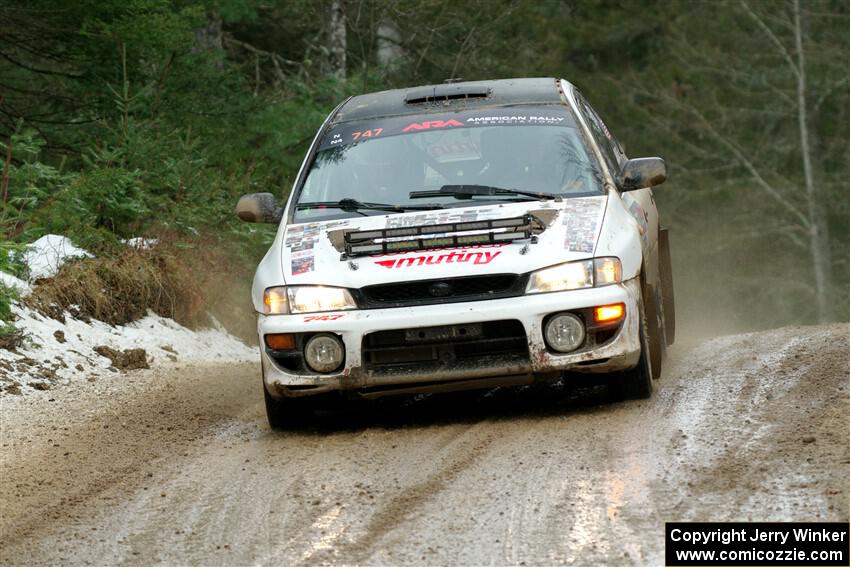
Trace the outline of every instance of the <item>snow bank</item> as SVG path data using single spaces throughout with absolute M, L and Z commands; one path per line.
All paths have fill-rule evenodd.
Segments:
M 150 313 L 144 318 L 129 325 L 116 327 L 96 320 L 88 322 L 75 318 L 69 313 L 64 313 L 64 322 L 43 316 L 22 304 L 17 303 L 12 306 L 15 327 L 24 333 L 26 339 L 16 352 L 0 349 L 0 396 L 26 394 L 83 379 L 96 379 L 98 375 L 120 372 L 113 364 L 126 368 L 162 364 L 174 361 L 212 361 L 231 362 L 252 361 L 257 359 L 256 349 L 247 346 L 214 321 L 214 328 L 195 331 L 182 326 L 172 320 Z M 58 235 L 45 235 L 29 245 L 22 258 L 27 267 L 30 282 L 55 276 L 66 261 L 73 258 L 92 257 L 90 253 L 74 245 L 68 238 Z M 9 274 L 0 272 L 0 282 L 25 296 L 32 290 L 31 284 Z M 136 238 L 126 242 L 129 247 L 148 248 L 157 244 L 157 240 Z M 119 362 L 128 360 L 119 356 L 129 349 L 144 349 L 144 353 L 132 353 L 133 365 Z
M 172 320 L 153 314 L 129 325 L 115 327 L 93 320 L 89 323 L 73 318 L 67 313 L 64 323 L 42 316 L 26 307 L 16 305 L 12 308 L 18 318 L 14 325 L 29 336 L 29 342 L 15 352 L 0 349 L 0 396 L 19 393 L 26 394 L 39 389 L 48 389 L 57 384 L 65 384 L 116 371 L 110 359 L 95 352 L 95 347 L 105 346 L 118 351 L 136 348 L 144 348 L 148 364 L 153 366 L 174 361 L 214 361 L 229 362 L 252 361 L 257 359 L 256 349 L 247 346 L 216 323 L 214 328 L 195 331 L 182 326 Z
M 20 294 L 28 294 L 31 288 L 27 282 L 9 274 L 0 271 L 0 282 L 7 287 L 16 290 Z
M 91 257 L 90 253 L 74 245 L 67 237 L 49 234 L 44 236 L 27 246 L 27 250 L 23 256 L 23 261 L 28 267 L 30 281 L 33 282 L 41 278 L 47 278 L 55 276 L 63 264 L 71 258 Z

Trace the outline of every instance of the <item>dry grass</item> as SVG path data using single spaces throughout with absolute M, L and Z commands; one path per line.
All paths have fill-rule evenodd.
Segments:
M 22 331 L 18 330 L 11 324 L 7 324 L 0 321 L 0 349 L 15 351 L 23 342 L 25 337 Z
M 196 243 L 178 242 L 164 242 L 150 250 L 127 248 L 116 254 L 78 260 L 67 263 L 54 278 L 39 281 L 25 302 L 44 315 L 60 319 L 68 312 L 81 319 L 95 319 L 116 325 L 123 325 L 144 317 L 149 310 L 192 328 L 209 325 L 211 314 L 233 333 L 246 339 L 255 340 L 254 319 L 249 298 L 251 274 L 246 267 L 233 265 L 223 252 L 212 250 L 200 240 Z

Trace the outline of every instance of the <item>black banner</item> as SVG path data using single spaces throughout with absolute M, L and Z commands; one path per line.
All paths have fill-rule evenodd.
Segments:
M 744 567 L 799 566 L 823 567 L 850 566 L 850 531 L 848 523 L 835 522 L 691 523 L 671 523 L 665 525 L 665 566 L 670 567 L 730 566 Z
M 446 130 L 493 126 L 565 126 L 575 128 L 576 124 L 572 115 L 564 106 L 546 106 L 495 108 L 484 110 L 474 110 L 377 118 L 366 121 L 348 122 L 335 125 L 326 133 L 320 143 L 319 150 L 365 142 L 372 139 L 431 131 Z

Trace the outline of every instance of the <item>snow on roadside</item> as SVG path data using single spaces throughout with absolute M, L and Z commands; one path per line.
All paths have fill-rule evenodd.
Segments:
M 67 237 L 49 234 L 41 237 L 27 247 L 27 251 L 23 255 L 23 261 L 28 269 L 30 282 L 34 282 L 38 279 L 53 277 L 68 259 L 88 257 L 92 256 L 89 252 L 77 247 Z
M 11 394 L 27 394 L 37 390 L 51 389 L 54 385 L 71 383 L 76 380 L 95 379 L 100 375 L 118 372 L 109 358 L 94 351 L 95 347 L 107 347 L 119 352 L 129 349 L 144 349 L 146 362 L 153 366 L 176 361 L 211 361 L 232 362 L 257 360 L 256 350 L 246 345 L 219 325 L 211 329 L 191 330 L 171 320 L 152 313 L 140 320 L 125 326 L 113 326 L 93 319 L 88 323 L 66 314 L 64 323 L 41 315 L 24 306 L 14 305 L 13 310 L 18 318 L 14 325 L 29 336 L 29 341 L 16 352 L 0 349 L 0 396 Z
M 4 272 L 0 272 L 0 283 L 11 289 L 15 290 L 20 294 L 27 294 L 31 289 L 30 285 L 25 281 Z
M 256 351 L 231 335 L 215 321 L 212 329 L 191 330 L 170 319 L 150 313 L 145 318 L 125 326 L 114 326 L 94 320 L 88 322 L 75 318 L 69 313 L 64 313 L 64 322 L 43 316 L 19 302 L 12 306 L 15 327 L 28 337 L 16 352 L 0 349 L 0 396 L 26 394 L 83 379 L 96 380 L 97 376 L 178 361 L 209 361 L 236 362 L 257 360 Z M 90 253 L 76 246 L 66 237 L 58 235 L 45 235 L 29 245 L 22 256 L 30 282 L 55 276 L 68 259 L 92 257 Z M 32 284 L 0 271 L 0 282 L 24 296 L 32 290 Z M 129 246 L 145 249 L 158 244 L 154 239 L 134 238 L 125 242 Z

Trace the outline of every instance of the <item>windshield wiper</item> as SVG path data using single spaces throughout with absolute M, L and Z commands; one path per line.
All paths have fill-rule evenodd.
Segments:
M 443 209 L 443 205 L 435 204 L 411 205 L 397 205 L 385 203 L 361 202 L 354 199 L 347 198 L 336 201 L 310 202 L 297 203 L 296 209 L 301 210 L 319 208 L 335 208 L 347 212 L 359 212 L 362 210 L 376 210 L 392 212 L 401 212 L 427 210 Z
M 451 196 L 460 199 L 470 199 L 475 196 L 516 195 L 530 197 L 537 199 L 551 199 L 560 200 L 562 196 L 549 193 L 528 191 L 481 185 L 444 185 L 438 190 L 413 191 L 408 195 L 411 199 L 432 197 L 435 196 Z

